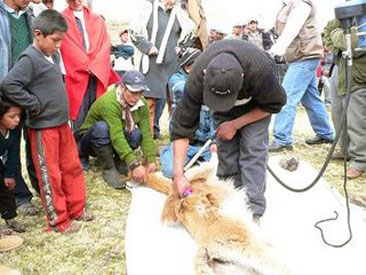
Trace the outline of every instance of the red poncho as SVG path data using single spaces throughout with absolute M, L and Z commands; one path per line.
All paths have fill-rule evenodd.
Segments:
M 87 52 L 83 47 L 83 42 L 82 35 L 77 26 L 73 10 L 69 8 L 65 9 L 62 13 L 68 24 L 68 30 L 63 41 L 61 48 L 61 52 L 66 71 L 66 87 L 68 95 L 70 107 L 70 115 L 72 119 L 76 119 L 85 93 L 88 85 L 88 81 L 91 74 L 97 78 L 97 97 L 103 94 L 111 84 L 118 82 L 120 78 L 112 69 L 110 63 L 110 42 L 104 20 L 100 15 L 95 14 L 88 8 L 84 6 L 84 18 L 90 46 Z

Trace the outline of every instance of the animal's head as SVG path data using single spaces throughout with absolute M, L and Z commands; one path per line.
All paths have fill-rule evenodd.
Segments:
M 192 195 L 182 198 L 175 194 L 170 195 L 167 199 L 165 203 L 162 218 L 163 222 L 168 223 L 181 223 L 187 226 L 190 222 L 192 220 L 198 221 L 201 218 L 205 218 L 208 214 L 208 213 L 214 209 L 217 209 L 217 199 L 212 194 L 204 192 L 194 192 Z

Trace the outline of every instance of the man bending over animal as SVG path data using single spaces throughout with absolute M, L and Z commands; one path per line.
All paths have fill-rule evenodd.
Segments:
M 257 220 L 264 214 L 266 205 L 264 197 L 269 138 L 268 129 L 271 118 L 271 114 L 279 112 L 286 101 L 286 96 L 276 76 L 275 65 L 268 55 L 249 42 L 237 40 L 223 40 L 212 45 L 197 59 L 187 80 L 181 104 L 177 106 L 172 119 L 172 138 L 174 142 L 174 185 L 175 191 L 182 195 L 190 184 L 184 176 L 183 166 L 190 137 L 194 136 L 195 131 L 198 127 L 201 105 L 205 104 L 214 112 L 213 116 L 218 126 L 217 130 L 219 163 L 217 172 L 217 176 L 223 179 L 233 178 L 235 187 L 240 188 L 245 187 L 253 215 L 253 219 Z

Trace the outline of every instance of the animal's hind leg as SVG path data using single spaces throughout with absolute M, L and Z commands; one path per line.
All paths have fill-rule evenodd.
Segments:
M 211 269 L 212 260 L 209 256 L 207 250 L 204 248 L 199 248 L 196 255 L 195 263 L 195 267 L 196 275 L 214 275 L 214 272 L 212 268 Z

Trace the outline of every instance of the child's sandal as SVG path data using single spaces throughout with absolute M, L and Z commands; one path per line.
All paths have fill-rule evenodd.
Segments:
M 92 213 L 88 211 L 84 211 L 82 215 L 74 220 L 83 221 L 87 221 L 85 222 L 91 221 L 95 219 L 95 217 Z
M 66 234 L 70 234 L 77 233 L 81 228 L 81 224 L 74 221 L 73 220 L 70 224 L 70 226 L 62 233 Z

